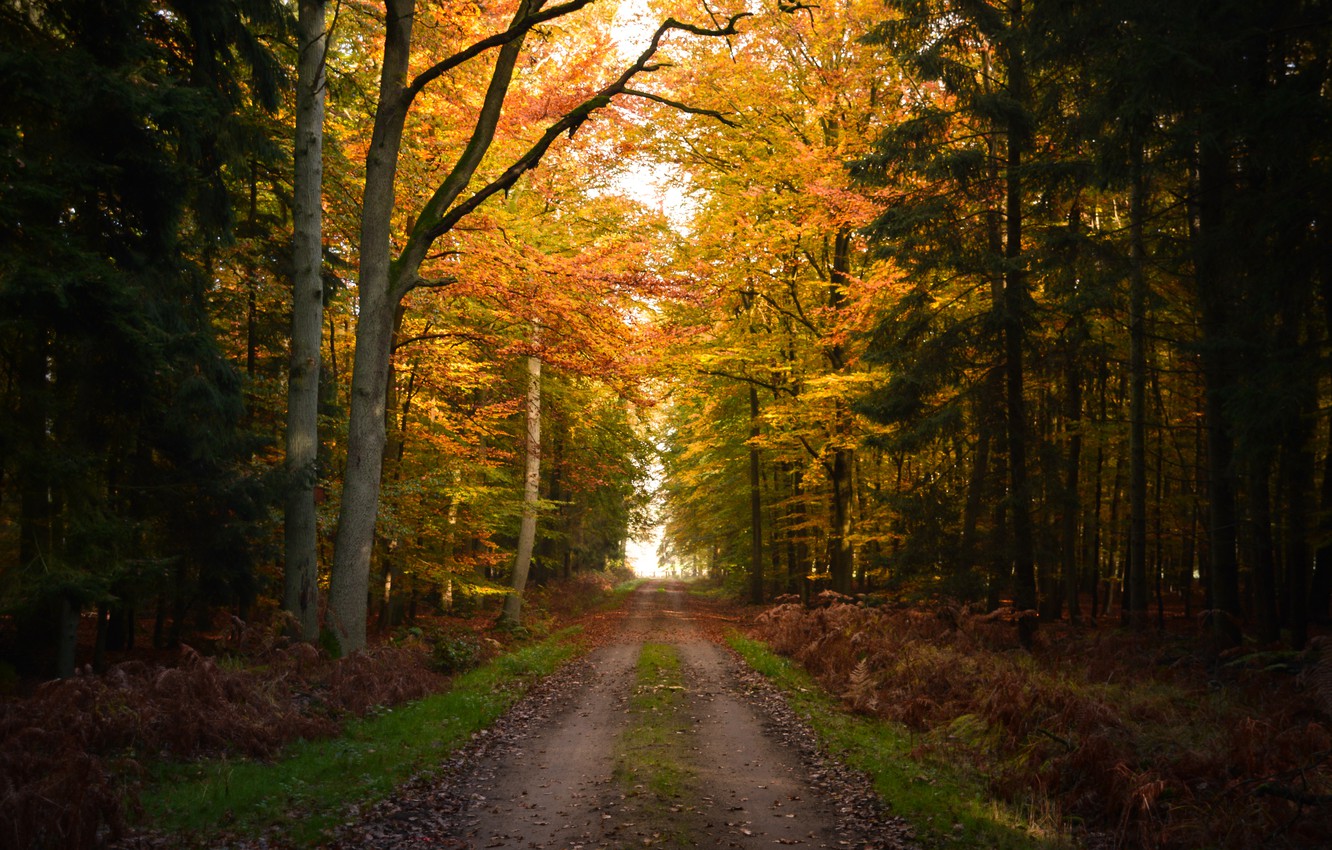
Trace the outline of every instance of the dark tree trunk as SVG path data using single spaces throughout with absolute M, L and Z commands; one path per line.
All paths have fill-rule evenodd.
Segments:
M 1131 626 L 1140 629 L 1146 627 L 1148 602 L 1147 563 L 1146 383 L 1147 379 L 1146 328 L 1145 313 L 1148 293 L 1145 266 L 1146 260 L 1143 236 L 1146 188 L 1144 184 L 1142 143 L 1137 141 L 1132 152 L 1132 169 L 1130 200 L 1130 288 L 1129 311 L 1130 355 L 1130 429 L 1129 452 L 1130 456 L 1129 495 L 1130 513 L 1127 609 Z
M 750 417 L 749 482 L 750 486 L 751 532 L 751 543 L 749 581 L 749 591 L 750 601 L 755 604 L 762 604 L 764 597 L 764 570 L 762 558 L 762 507 L 760 458 L 758 444 L 760 428 L 758 390 L 756 385 L 749 384 Z
M 1074 354 L 1070 353 L 1067 366 L 1067 382 L 1066 418 L 1069 435 L 1069 441 L 1065 464 L 1064 499 L 1061 534 L 1063 558 L 1062 569 L 1066 602 L 1071 623 L 1078 624 L 1081 620 L 1081 611 L 1079 601 L 1079 576 L 1077 552 L 1077 542 L 1078 518 L 1081 512 L 1081 502 L 1079 494 L 1082 441 L 1081 417 L 1082 399 L 1081 380 L 1078 361 Z
M 1239 587 L 1236 482 L 1234 440 L 1227 416 L 1227 401 L 1236 384 L 1237 368 L 1231 348 L 1233 325 L 1231 298 L 1234 290 L 1233 271 L 1226 267 L 1224 225 L 1227 202 L 1228 160 L 1216 141 L 1201 145 L 1192 232 L 1195 249 L 1196 286 L 1201 316 L 1201 358 L 1206 388 L 1205 417 L 1207 431 L 1210 579 L 1213 631 L 1220 644 L 1231 646 L 1241 643 L 1242 608 Z
M 1037 609 L 1037 597 L 1031 499 L 1027 454 L 1028 444 L 1024 382 L 1024 336 L 1028 294 L 1023 252 L 1023 192 L 1022 173 L 1026 134 L 1023 117 L 1010 117 L 1007 129 L 1005 224 L 1005 260 L 1003 311 L 1010 493 L 1010 515 L 1014 551 L 1015 605 L 1021 612 Z M 1026 104 L 1025 62 L 1020 45 L 1010 41 L 1007 52 L 1009 94 L 1017 104 Z M 1009 33 L 1022 30 L 1023 0 L 1009 0 Z M 1037 622 L 1034 617 L 1020 617 L 1019 634 L 1024 645 L 1030 645 Z

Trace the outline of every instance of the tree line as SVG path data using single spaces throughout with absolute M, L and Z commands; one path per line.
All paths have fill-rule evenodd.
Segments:
M 1329 246 L 1329 5 L 1319 2 L 1106 3 L 1095 0 L 858 3 L 851 0 L 757 21 L 731 49 L 699 44 L 693 85 L 737 114 L 738 132 L 699 126 L 690 138 L 658 137 L 659 149 L 706 189 L 683 258 L 708 301 L 677 311 L 676 321 L 692 331 L 692 380 L 669 427 L 666 488 L 669 547 L 680 568 L 733 575 L 758 599 L 778 592 L 875 590 L 1012 605 L 1026 638 L 1041 619 L 1118 616 L 1135 625 L 1163 624 L 1167 607 L 1202 619 L 1222 645 L 1253 637 L 1303 646 L 1311 621 L 1326 621 L 1332 596 L 1332 448 L 1328 414 Z
M 656 5 L 635 39 L 609 4 L 531 0 L 485 9 L 413 1 L 16 0 L 0 9 L 0 597 L 8 658 L 69 672 L 79 625 L 96 626 L 97 654 L 147 640 L 167 646 L 226 610 L 243 618 L 281 604 L 299 636 L 348 653 L 425 605 L 467 604 L 522 575 L 514 550 L 540 575 L 616 563 L 633 528 L 649 523 L 648 482 L 659 450 L 665 554 L 683 569 L 733 576 L 754 599 L 824 587 L 943 595 L 1012 606 L 1027 638 L 1040 618 L 1120 616 L 1143 627 L 1177 604 L 1227 644 L 1248 633 L 1299 645 L 1332 600 L 1332 430 L 1327 417 L 1329 8 L 1321 1 L 1159 3 L 1047 0 L 760 3 L 752 9 Z M 619 176 L 645 162 L 679 191 L 669 209 L 631 198 Z
M 35 671 L 72 672 L 80 624 L 96 628 L 95 664 L 110 650 L 175 644 L 227 612 L 245 619 L 283 605 L 295 635 L 347 654 L 424 606 L 466 605 L 505 588 L 524 516 L 542 520 L 527 542 L 538 577 L 617 564 L 645 509 L 638 485 L 649 464 L 640 379 L 659 343 L 647 315 L 667 285 L 650 268 L 649 246 L 665 223 L 612 181 L 625 151 L 601 113 L 632 118 L 691 107 L 645 88 L 641 79 L 664 67 L 663 42 L 729 34 L 740 17 L 697 24 L 666 17 L 628 53 L 612 49 L 613 9 L 530 0 L 491 10 L 398 0 L 383 3 L 259 0 L 19 0 L 0 7 L 0 173 L 0 595 L 6 659 Z M 543 364 L 539 431 L 525 423 L 528 363 Z M 535 468 L 540 489 L 525 496 L 522 481 Z

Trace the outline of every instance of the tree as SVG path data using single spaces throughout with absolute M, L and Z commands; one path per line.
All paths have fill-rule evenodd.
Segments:
M 298 620 L 300 636 L 309 642 L 318 638 L 318 577 L 317 522 L 314 492 L 317 475 L 319 389 L 324 291 L 322 272 L 322 151 L 328 33 L 326 29 L 325 0 L 301 0 L 296 31 L 298 54 L 296 90 L 296 133 L 293 202 L 294 234 L 292 321 L 286 431 L 285 435 L 287 488 L 284 517 L 285 533 L 284 608 Z
M 420 273 L 432 245 L 486 200 L 511 188 L 524 173 L 537 166 L 557 137 L 577 130 L 591 115 L 621 95 L 656 96 L 630 89 L 630 84 L 640 73 L 658 68 L 652 61 L 667 33 L 679 31 L 708 36 L 733 34 L 741 13 L 718 28 L 700 28 L 670 19 L 659 27 L 638 59 L 615 80 L 603 87 L 559 118 L 497 177 L 463 197 L 491 144 L 525 37 L 530 28 L 579 10 L 591 0 L 577 0 L 545 9 L 543 0 L 522 0 L 508 28 L 448 57 L 408 81 L 415 0 L 386 0 L 385 48 L 372 141 L 367 157 L 360 246 L 359 308 L 346 469 L 329 596 L 329 624 L 339 649 L 346 654 L 364 647 L 368 577 L 381 480 L 388 367 L 394 317 L 403 297 L 414 288 L 430 284 Z M 449 173 L 415 217 L 400 254 L 391 260 L 391 235 L 396 173 L 407 113 L 417 95 L 436 78 L 493 47 L 500 48 L 471 137 Z
M 204 307 L 214 249 L 228 238 L 231 212 L 226 170 L 248 152 L 249 113 L 275 108 L 279 69 L 259 33 L 282 30 L 286 17 L 271 3 L 170 4 L 65 2 L 8 4 L 0 13 L 0 101 L 8 118 L 0 143 L 1 314 L 8 388 L 4 398 L 5 488 L 16 488 L 19 540 L 4 607 L 19 611 L 33 648 L 58 643 L 56 669 L 67 675 L 73 666 L 73 629 L 81 609 L 95 603 L 103 627 L 112 608 L 130 609 L 144 596 L 159 595 L 159 613 L 172 601 L 177 632 L 184 612 L 223 600 L 247 604 L 257 592 L 249 537 L 263 508 L 259 485 L 243 468 L 253 450 L 241 430 L 241 381 L 220 354 Z
M 515 626 L 520 624 L 523 593 L 526 586 L 536 533 L 537 503 L 539 496 L 541 448 L 541 358 L 535 351 L 527 356 L 527 385 L 525 411 L 524 480 L 521 525 L 512 578 L 512 590 L 506 597 L 501 621 Z M 532 338 L 534 349 L 539 343 L 540 325 L 533 327 Z

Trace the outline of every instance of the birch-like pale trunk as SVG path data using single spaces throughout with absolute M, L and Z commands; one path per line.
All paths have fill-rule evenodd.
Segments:
M 501 621 L 514 626 L 521 624 L 522 597 L 528 577 L 535 539 L 537 518 L 537 504 L 539 495 L 541 442 L 541 358 L 535 353 L 527 357 L 528 380 L 526 402 L 526 435 L 523 507 L 519 537 L 512 578 L 512 588 L 505 600 Z M 539 327 L 533 330 L 534 345 L 539 336 Z
M 293 285 L 292 322 L 285 443 L 285 467 L 288 479 L 284 516 L 284 608 L 295 618 L 300 638 L 309 642 L 318 638 L 318 584 L 317 525 L 314 492 L 317 479 L 318 423 L 318 399 L 323 308 L 322 263 L 322 146 L 325 94 L 326 0 L 300 0 L 296 33 L 300 50 L 297 69 L 293 209 Z

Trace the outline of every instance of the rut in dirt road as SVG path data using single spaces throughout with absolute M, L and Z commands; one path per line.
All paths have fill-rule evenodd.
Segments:
M 667 847 L 732 848 L 812 847 L 900 848 L 908 845 L 905 825 L 883 817 L 865 781 L 818 755 L 811 735 L 768 686 L 700 631 L 680 584 L 653 583 L 638 589 L 614 639 L 556 676 L 553 686 L 457 757 L 447 785 L 429 793 L 429 810 L 397 811 L 354 829 L 339 846 L 569 849 Z

